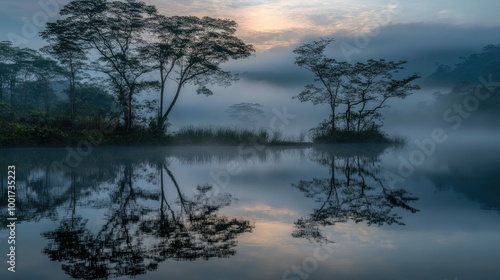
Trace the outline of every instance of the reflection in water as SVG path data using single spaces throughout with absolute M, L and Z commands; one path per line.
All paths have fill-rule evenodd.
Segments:
M 34 231 L 22 231 L 29 239 L 19 245 L 19 253 L 26 256 L 27 269 L 19 271 L 22 279 L 32 279 L 28 273 L 46 265 L 49 259 L 62 268 L 49 273 L 55 280 L 65 273 L 79 279 L 114 278 L 132 276 L 148 273 L 147 279 L 159 279 L 169 273 L 180 279 L 222 278 L 227 279 L 249 279 L 256 276 L 246 272 L 256 267 L 262 267 L 258 279 L 271 279 L 270 274 L 281 276 L 283 267 L 288 267 L 299 258 L 307 259 L 308 242 L 293 242 L 290 232 L 289 218 L 252 212 L 243 219 L 224 216 L 220 213 L 228 208 L 236 198 L 226 193 L 216 193 L 208 183 L 210 170 L 223 168 L 233 160 L 247 169 L 233 179 L 229 190 L 246 203 L 264 204 L 275 209 L 296 205 L 290 211 L 303 217 L 294 216 L 295 228 L 291 235 L 314 241 L 328 241 L 325 227 L 348 221 L 379 225 L 408 223 L 407 213 L 416 213 L 416 197 L 403 189 L 392 189 L 384 179 L 382 148 L 372 150 L 366 145 L 357 146 L 363 151 L 356 151 L 355 146 L 341 145 L 327 151 L 317 148 L 295 149 L 268 149 L 264 152 L 240 153 L 237 147 L 233 149 L 225 147 L 211 149 L 183 148 L 98 148 L 74 169 L 51 169 L 51 163 L 67 158 L 65 149 L 19 151 L 7 150 L 0 152 L 0 166 L 7 166 L 14 157 L 16 162 L 18 221 Z M 486 253 L 473 255 L 479 261 L 495 260 L 498 223 L 486 215 L 474 213 L 472 207 L 466 211 L 451 215 L 452 219 L 439 221 L 438 235 L 452 233 L 450 226 L 473 228 L 474 232 L 456 236 L 441 247 L 434 239 L 436 234 L 426 232 L 434 226 L 426 217 L 434 215 L 433 211 L 423 211 L 412 220 L 412 227 L 389 234 L 398 249 L 386 254 L 385 260 L 400 259 L 401 253 L 417 247 L 447 255 L 447 260 L 429 258 L 429 262 L 452 266 L 463 261 L 459 252 L 468 252 L 471 245 L 460 248 L 459 244 L 473 244 Z M 498 192 L 498 153 L 487 151 L 478 155 L 476 160 L 469 154 L 453 152 L 453 157 L 441 150 L 432 157 L 437 168 L 420 168 L 414 174 L 423 175 L 439 189 L 448 186 L 453 190 L 481 203 L 484 208 L 500 209 L 497 196 L 491 195 Z M 401 278 L 402 273 L 397 275 L 372 269 L 369 260 L 387 252 L 357 249 L 346 244 L 347 250 L 335 252 L 335 258 L 348 259 L 366 265 L 362 276 L 373 275 L 374 279 Z M 236 247 L 242 233 L 254 231 L 248 217 L 270 224 L 276 221 L 288 232 L 270 237 L 264 229 L 253 234 L 254 238 L 268 238 L 264 245 Z M 319 279 L 346 278 L 338 264 L 332 261 L 332 265 L 325 265 L 314 275 Z M 442 206 L 423 188 L 418 188 L 419 208 Z M 186 261 L 231 257 L 238 250 L 238 257 L 222 261 L 170 265 L 167 260 Z M 0 172 L 0 207 L 6 207 L 6 172 Z M 413 271 L 414 259 L 406 257 L 407 266 L 389 268 L 395 271 Z M 429 272 L 415 272 L 415 279 L 430 279 Z M 417 235 L 423 237 L 414 243 L 405 241 Z M 0 218 L 5 220 L 8 212 L 0 210 Z M 410 188 L 419 186 L 409 177 Z M 473 265 L 462 268 L 464 276 Z M 290 185 L 294 182 L 293 186 L 300 191 L 290 192 Z M 404 241 L 398 241 L 399 233 L 404 233 Z M 41 239 L 41 251 L 35 248 Z M 458 250 L 448 251 L 452 244 Z M 478 225 L 487 230 L 475 230 Z M 425 258 L 425 253 L 414 258 Z M 264 173 L 261 180 L 255 176 Z
M 380 155 L 383 149 L 379 150 L 375 149 L 369 152 L 365 150 L 361 153 L 350 151 L 326 150 L 315 150 L 311 156 L 313 160 L 329 168 L 330 178 L 314 178 L 308 181 L 302 180 L 292 185 L 302 191 L 306 197 L 313 198 L 319 203 L 319 207 L 313 210 L 313 213 L 299 219 L 295 223 L 295 229 L 291 236 L 311 240 L 332 242 L 320 231 L 320 226 L 328 226 L 351 220 L 357 223 L 364 221 L 369 225 L 376 224 L 376 225 L 393 224 L 403 225 L 402 217 L 395 213 L 394 208 L 400 208 L 414 213 L 420 211 L 410 206 L 410 203 L 419 199 L 403 189 L 390 189 L 385 186 L 380 160 Z
M 63 271 L 75 278 L 84 279 L 108 278 L 139 275 L 157 269 L 159 263 L 168 259 L 181 260 L 191 260 L 229 257 L 236 253 L 237 236 L 245 232 L 251 232 L 254 227 L 248 220 L 224 217 L 218 214 L 219 209 L 230 205 L 234 199 L 230 194 L 213 192 L 209 184 L 198 186 L 192 196 L 184 194 L 180 183 L 168 167 L 165 157 L 157 155 L 146 160 L 128 157 L 122 158 L 118 157 L 109 164 L 83 164 L 76 168 L 57 174 L 45 168 L 32 167 L 32 174 L 20 177 L 21 183 L 28 185 L 26 193 L 19 193 L 19 202 L 26 202 L 26 213 L 19 213 L 19 218 L 27 221 L 48 218 L 60 221 L 57 229 L 41 233 L 49 242 L 43 251 L 51 260 L 61 262 Z M 96 226 L 101 217 L 84 218 L 83 213 L 78 213 L 83 208 L 106 209 L 103 223 Z M 58 210 L 64 205 L 70 205 L 63 218 Z M 45 198 L 51 198 L 45 206 L 37 202 Z M 175 198 L 166 196 L 169 188 L 174 192 Z M 55 182 L 55 177 L 67 179 Z M 35 203 L 28 206 L 30 201 Z
M 450 189 L 465 196 L 468 200 L 478 202 L 483 209 L 500 211 L 500 156 L 500 146 L 493 147 L 487 147 L 462 148 L 458 148 L 447 150 L 443 149 L 439 150 L 435 153 L 435 168 L 420 171 L 418 169 L 417 174 L 422 175 L 429 179 L 436 187 L 437 191 L 444 191 Z

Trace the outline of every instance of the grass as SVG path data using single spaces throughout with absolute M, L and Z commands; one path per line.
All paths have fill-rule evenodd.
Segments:
M 296 136 L 286 136 L 279 130 L 253 129 L 206 126 L 198 127 L 192 126 L 188 126 L 179 129 L 179 130 L 167 136 L 169 144 L 196 145 L 239 145 L 243 143 L 265 145 L 306 145 L 311 143 L 305 141 L 305 131 Z
M 291 142 L 284 138 L 280 131 L 270 131 L 263 129 L 243 129 L 224 127 L 217 128 L 210 126 L 196 127 L 192 126 L 188 126 L 179 129 L 179 130 L 169 135 L 169 143 L 175 144 L 194 145 L 238 145 L 244 143 L 256 143 L 266 145 L 291 144 Z

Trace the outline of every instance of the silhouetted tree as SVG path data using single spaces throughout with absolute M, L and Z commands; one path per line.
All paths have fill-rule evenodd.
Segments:
M 130 132 L 133 126 L 133 108 L 132 103 L 136 94 L 151 84 L 141 79 L 144 74 L 150 71 L 149 67 L 141 62 L 139 50 L 146 44 L 145 37 L 148 26 L 148 22 L 157 15 L 156 7 L 134 0 L 109 2 L 104 0 L 89 1 L 85 0 L 77 0 L 69 3 L 59 12 L 65 18 L 47 24 L 47 28 L 41 35 L 59 44 L 66 44 L 60 47 L 69 47 L 68 51 L 72 55 L 80 55 L 84 52 L 94 51 L 99 57 L 90 64 L 89 69 L 104 73 L 117 94 L 118 101 L 122 108 L 123 114 L 125 131 Z M 65 43 L 71 41 L 71 46 Z
M 62 74 L 66 77 L 69 85 L 68 92 L 70 107 L 70 115 L 73 119 L 76 113 L 77 99 L 77 84 L 80 77 L 83 73 L 86 59 L 85 51 L 79 46 L 77 42 L 71 40 L 71 36 L 62 36 L 58 34 L 63 34 L 68 31 L 65 26 L 49 23 L 46 28 L 41 34 L 41 37 L 49 42 L 49 45 L 41 49 L 44 52 L 57 59 L 63 67 L 64 71 Z
M 302 67 L 313 73 L 315 77 L 314 84 L 306 85 L 304 90 L 297 96 L 293 97 L 298 99 L 302 102 L 310 101 L 315 105 L 322 104 L 326 104 L 330 107 L 331 113 L 329 124 L 332 135 L 336 130 L 335 118 L 336 114 L 336 109 L 339 104 L 339 95 L 342 94 L 342 87 L 344 82 L 344 78 L 348 72 L 349 64 L 346 62 L 340 62 L 331 58 L 327 58 L 324 54 L 325 48 L 334 40 L 330 38 L 321 38 L 320 40 L 304 44 L 298 47 L 293 51 L 296 55 L 295 62 L 298 66 Z
M 151 62 L 154 69 L 158 71 L 160 84 L 160 100 L 158 116 L 158 130 L 163 131 L 169 116 L 184 86 L 190 83 L 198 86 L 197 93 L 208 96 L 214 94 L 205 85 L 213 84 L 227 86 L 238 77 L 222 69 L 219 64 L 229 61 L 248 57 L 254 50 L 252 46 L 245 43 L 234 35 L 238 24 L 234 21 L 207 17 L 200 18 L 192 16 L 176 16 L 170 17 L 158 16 L 153 25 L 153 42 L 143 49 L 145 58 Z M 164 113 L 163 107 L 168 79 L 176 84 L 176 88 L 169 106 Z
M 37 51 L 27 48 L 14 47 L 11 42 L 0 42 L 0 100 L 3 99 L 3 94 L 5 87 L 8 91 L 10 105 L 17 110 L 21 110 L 27 106 L 45 111 L 46 115 L 50 112 L 51 106 L 54 102 L 55 96 L 51 84 L 61 75 L 61 69 L 54 60 L 42 57 Z
M 326 104 L 330 107 L 331 113 L 328 119 L 322 122 L 318 128 L 313 131 L 313 138 L 326 141 L 347 139 L 345 140 L 359 140 L 364 132 L 378 132 L 381 125 L 382 117 L 379 110 L 388 106 L 386 101 L 393 98 L 405 98 L 414 90 L 418 89 L 418 86 L 411 84 L 419 75 L 413 75 L 400 79 L 395 78 L 394 74 L 399 72 L 407 62 L 403 61 L 393 62 L 382 59 L 376 60 L 371 59 L 366 62 L 360 62 L 353 64 L 329 58 L 325 55 L 326 48 L 334 39 L 328 38 L 303 44 L 294 50 L 296 64 L 310 71 L 314 76 L 314 83 L 305 86 L 305 88 L 296 98 L 303 102 L 311 102 L 315 105 Z M 336 108 L 342 105 L 345 110 L 339 113 Z
M 241 122 L 245 124 L 249 124 L 251 123 L 255 124 L 258 120 L 260 118 L 264 117 L 264 113 L 260 108 L 264 107 L 258 103 L 239 103 L 230 106 L 225 112 L 231 117 L 236 119 Z

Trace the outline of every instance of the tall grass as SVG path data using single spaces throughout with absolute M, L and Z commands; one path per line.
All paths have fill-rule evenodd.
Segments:
M 262 129 L 257 130 L 249 129 L 240 129 L 224 127 L 216 128 L 209 126 L 200 127 L 189 126 L 181 128 L 170 136 L 171 142 L 177 144 L 203 144 L 226 145 L 234 145 L 248 142 L 253 143 L 254 142 L 264 144 L 269 143 L 272 137 L 266 130 Z
M 195 145 L 199 144 L 220 145 L 238 145 L 243 143 L 269 145 L 284 145 L 299 144 L 304 142 L 304 136 L 292 137 L 284 136 L 281 130 L 277 130 L 255 129 L 239 128 L 221 127 L 205 126 L 199 127 L 191 126 L 187 126 L 181 128 L 177 131 L 169 135 L 169 143 L 176 144 Z

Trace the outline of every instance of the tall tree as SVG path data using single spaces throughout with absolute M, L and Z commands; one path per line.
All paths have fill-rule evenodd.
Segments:
M 239 103 L 230 106 L 225 111 L 229 116 L 236 119 L 244 124 L 251 124 L 255 125 L 260 118 L 264 117 L 264 113 L 260 108 L 264 107 L 258 103 Z
M 66 29 L 62 26 L 48 24 L 47 28 L 41 34 L 42 38 L 48 41 L 49 45 L 41 49 L 41 51 L 46 53 L 57 59 L 64 69 L 63 75 L 67 78 L 69 88 L 68 89 L 68 95 L 70 103 L 70 114 L 73 119 L 77 110 L 76 107 L 77 100 L 76 91 L 77 84 L 79 77 L 83 72 L 86 58 L 85 55 L 85 51 L 75 42 L 68 40 L 69 38 L 63 36 L 59 37 L 53 35 L 65 32 Z M 61 30 L 57 30 L 60 28 L 64 28 Z
M 30 72 L 28 70 L 39 57 L 36 51 L 28 48 L 21 48 L 12 46 L 12 42 L 6 41 L 0 43 L 0 78 L 2 78 L 2 84 L 6 84 L 8 90 L 10 105 L 14 107 L 16 103 L 16 88 L 21 80 L 30 76 Z
M 133 100 L 136 94 L 149 85 L 140 77 L 151 70 L 140 60 L 139 51 L 146 42 L 144 38 L 151 19 L 158 15 L 155 7 L 133 0 L 109 2 L 105 0 L 75 0 L 66 5 L 59 14 L 65 17 L 53 23 L 49 23 L 43 35 L 57 42 L 72 42 L 77 46 L 77 50 L 87 51 L 99 57 L 89 64 L 89 69 L 100 72 L 105 74 L 115 91 L 123 112 L 124 127 L 126 132 L 130 132 L 133 126 Z
M 52 83 L 61 73 L 62 69 L 58 66 L 56 61 L 41 56 L 40 53 L 32 49 L 14 47 L 11 42 L 0 42 L 0 97 L 3 97 L 3 91 L 5 87 L 8 91 L 9 95 L 10 105 L 19 110 L 23 110 L 19 106 L 26 108 L 27 107 L 38 109 L 38 103 L 41 99 L 45 112 L 49 113 L 51 104 L 53 103 L 53 92 Z M 27 98 L 29 94 L 31 97 Z M 34 104 L 27 104 L 29 102 Z
M 167 17 L 159 16 L 155 22 L 153 32 L 156 41 L 144 49 L 144 56 L 152 59 L 153 68 L 160 74 L 160 101 L 158 117 L 158 124 L 163 129 L 172 110 L 177 101 L 183 87 L 187 84 L 194 84 L 198 86 L 197 94 L 212 95 L 212 91 L 205 87 L 210 84 L 217 84 L 223 86 L 227 86 L 238 77 L 222 69 L 221 64 L 232 59 L 239 59 L 249 57 L 254 50 L 252 46 L 245 43 L 234 34 L 238 25 L 235 21 L 208 17 L 180 16 Z M 168 79 L 175 83 L 175 91 L 168 107 L 164 113 L 163 106 Z
M 335 121 L 336 109 L 339 104 L 339 95 L 341 94 L 344 78 L 347 73 L 349 64 L 346 62 L 340 62 L 331 58 L 327 58 L 324 54 L 326 47 L 334 40 L 331 38 L 322 38 L 322 39 L 301 45 L 293 51 L 297 56 L 295 58 L 295 63 L 299 66 L 306 69 L 311 72 L 315 77 L 313 83 L 306 85 L 304 90 L 297 96 L 293 97 L 298 99 L 302 102 L 311 101 L 314 105 L 321 104 L 328 104 L 331 111 L 330 119 L 331 133 L 335 133 L 336 127 Z

